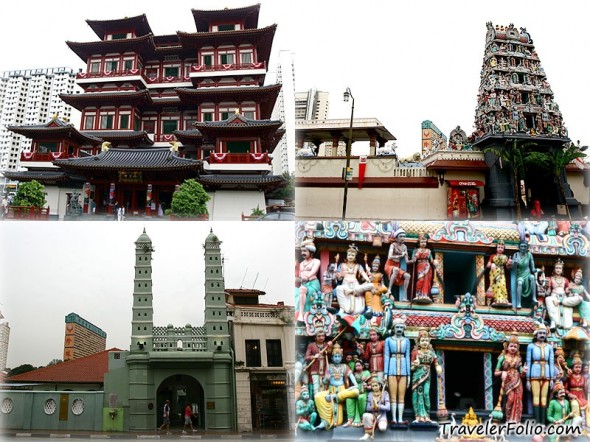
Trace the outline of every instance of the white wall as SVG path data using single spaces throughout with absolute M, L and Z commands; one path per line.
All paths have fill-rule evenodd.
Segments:
M 264 211 L 266 206 L 264 191 L 243 191 L 221 190 L 209 193 L 211 199 L 208 203 L 209 219 L 213 221 L 237 221 L 241 220 L 241 214 L 250 215 L 253 209 L 258 207 Z

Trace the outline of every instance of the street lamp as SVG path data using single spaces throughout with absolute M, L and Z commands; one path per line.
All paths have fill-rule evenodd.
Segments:
M 346 153 L 346 166 L 343 171 L 344 185 L 343 210 L 342 211 L 342 220 L 345 220 L 346 216 L 347 199 L 348 189 L 348 182 L 352 177 L 352 171 L 350 167 L 351 152 L 352 134 L 353 125 L 354 105 L 354 98 L 351 92 L 350 88 L 347 87 L 343 95 L 345 103 L 352 99 L 351 113 L 349 129 L 349 133 L 347 142 Z

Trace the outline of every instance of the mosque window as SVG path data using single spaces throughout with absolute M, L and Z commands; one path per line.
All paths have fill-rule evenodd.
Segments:
M 81 415 L 84 411 L 84 404 L 83 400 L 78 398 L 73 401 L 72 406 L 72 413 L 75 415 Z

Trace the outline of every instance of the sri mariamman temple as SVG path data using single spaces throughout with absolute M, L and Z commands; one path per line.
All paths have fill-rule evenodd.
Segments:
M 341 221 L 297 222 L 296 245 L 300 258 L 296 267 L 295 307 L 296 317 L 296 391 L 297 429 L 299 437 L 331 431 L 346 432 L 353 438 L 372 438 L 376 433 L 410 429 L 440 429 L 438 422 L 455 422 L 473 426 L 489 420 L 498 423 L 534 421 L 538 423 L 575 425 L 586 431 L 590 414 L 586 411 L 588 390 L 588 320 L 590 316 L 590 297 L 584 286 L 590 235 L 575 222 L 487 222 L 467 221 Z

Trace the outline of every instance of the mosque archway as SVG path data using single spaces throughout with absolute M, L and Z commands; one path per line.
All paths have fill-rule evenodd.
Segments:
M 170 424 L 171 428 L 181 428 L 184 424 L 184 410 L 187 404 L 191 405 L 193 412 L 197 414 L 197 418 L 193 418 L 193 428 L 206 428 L 206 420 L 204 404 L 204 393 L 202 385 L 194 377 L 184 374 L 177 374 L 165 378 L 159 385 L 157 389 L 157 426 L 162 425 L 163 415 L 163 408 L 166 400 L 170 400 L 171 407 L 170 418 Z

